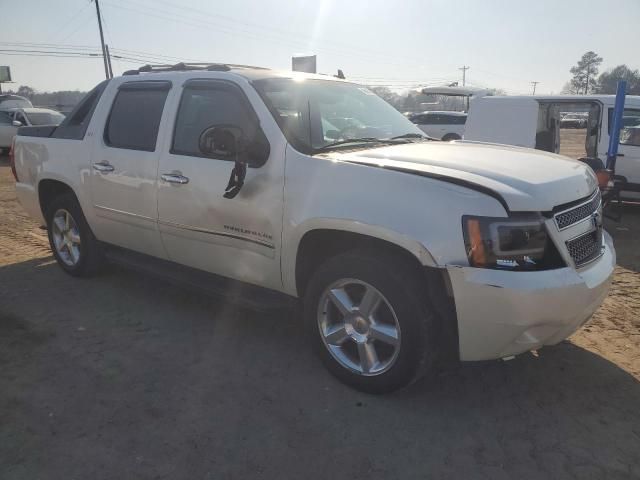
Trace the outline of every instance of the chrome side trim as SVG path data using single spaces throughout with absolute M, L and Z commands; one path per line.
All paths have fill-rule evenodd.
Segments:
M 265 242 L 251 238 L 246 237 L 225 232 L 216 231 L 188 225 L 165 221 L 158 220 L 158 224 L 162 225 L 185 230 L 206 234 L 225 237 L 248 242 L 272 249 L 275 249 L 275 245 L 270 243 Z
M 140 219 L 149 221 L 156 222 L 156 219 L 149 217 L 129 212 L 124 211 L 103 206 L 94 204 L 93 207 L 99 210 L 105 211 L 107 212 L 120 214 L 122 215 Z

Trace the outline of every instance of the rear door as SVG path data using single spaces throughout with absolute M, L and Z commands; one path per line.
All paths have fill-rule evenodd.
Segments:
M 120 84 L 118 88 L 105 92 L 104 99 L 109 111 L 99 115 L 100 120 L 89 134 L 94 136 L 94 146 L 90 178 L 96 235 L 100 240 L 151 255 L 165 257 L 157 227 L 157 175 L 159 154 L 157 148 L 158 138 L 165 134 L 162 118 L 165 103 L 172 84 L 168 81 L 131 81 Z
M 281 134 L 267 109 L 253 90 L 243 90 L 239 85 L 225 80 L 193 79 L 184 84 L 180 97 L 176 96 L 173 100 L 177 105 L 172 139 L 165 145 L 160 159 L 158 191 L 158 224 L 166 251 L 170 260 L 227 277 L 276 289 L 282 289 L 279 256 L 282 226 L 284 174 L 284 143 L 272 140 Z M 271 146 L 269 159 L 260 168 L 248 168 L 243 186 L 238 195 L 231 199 L 223 197 L 234 163 L 227 158 L 204 157 L 199 148 L 200 133 L 213 125 L 227 125 L 241 128 L 249 139 L 259 127 L 266 134 Z M 261 109 L 259 118 L 255 108 Z

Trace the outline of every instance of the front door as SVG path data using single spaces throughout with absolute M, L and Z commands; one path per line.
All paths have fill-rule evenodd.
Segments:
M 178 103 L 172 140 L 164 147 L 160 158 L 158 192 L 158 224 L 163 242 L 170 260 L 231 278 L 276 289 L 282 289 L 279 254 L 281 241 L 283 202 L 284 144 L 277 140 L 276 125 L 260 123 L 248 95 L 253 95 L 253 104 L 262 109 L 262 118 L 270 118 L 269 113 L 253 91 L 244 92 L 238 85 L 222 80 L 187 80 L 180 97 L 173 100 Z M 261 127 L 271 144 L 271 155 L 261 168 L 248 168 L 244 185 L 235 198 L 223 198 L 234 162 L 227 159 L 205 157 L 199 148 L 201 132 L 214 125 L 239 126 L 249 139 Z
M 105 111 L 98 118 L 107 118 L 88 133 L 95 138 L 91 163 L 91 193 L 95 219 L 94 232 L 100 240 L 158 257 L 165 257 L 157 227 L 157 176 L 158 162 L 157 139 L 162 137 L 161 121 L 165 103 L 171 84 L 166 81 L 133 81 L 120 84 L 118 89 L 106 91 L 100 104 Z

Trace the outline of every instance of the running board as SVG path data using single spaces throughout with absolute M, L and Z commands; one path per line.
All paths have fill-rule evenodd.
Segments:
M 168 282 L 174 284 L 209 295 L 224 297 L 228 301 L 237 305 L 253 310 L 261 311 L 276 310 L 294 307 L 297 301 L 295 298 L 277 291 L 230 279 L 197 269 L 136 252 L 109 244 L 102 244 L 106 258 L 111 262 L 142 273 L 150 275 Z

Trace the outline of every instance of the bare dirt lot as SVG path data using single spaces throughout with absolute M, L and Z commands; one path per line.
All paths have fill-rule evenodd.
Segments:
M 4 480 L 47 479 L 186 479 L 267 478 L 532 479 L 536 478 L 615 479 L 640 478 L 640 208 L 627 207 L 622 223 L 607 225 L 615 239 L 620 260 L 611 294 L 593 320 L 567 342 L 507 361 L 465 365 L 428 383 L 422 382 L 396 394 L 376 397 L 357 393 L 334 380 L 309 351 L 295 313 L 263 314 L 239 309 L 221 299 L 199 296 L 137 273 L 113 267 L 97 278 L 82 281 L 67 276 L 52 262 L 44 232 L 25 216 L 16 201 L 12 178 L 6 163 L 0 163 L 0 478 Z

